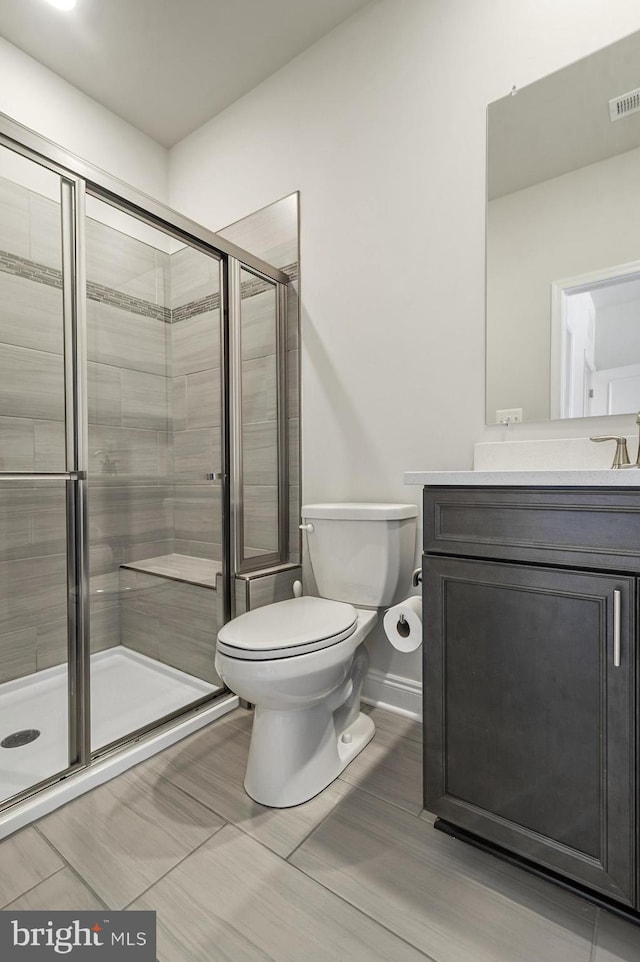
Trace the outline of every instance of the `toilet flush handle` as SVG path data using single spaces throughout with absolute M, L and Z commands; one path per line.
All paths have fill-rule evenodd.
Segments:
M 306 523 L 304 524 L 300 524 L 299 527 L 300 530 L 306 531 L 310 533 L 314 531 L 314 527 L 312 523 Z

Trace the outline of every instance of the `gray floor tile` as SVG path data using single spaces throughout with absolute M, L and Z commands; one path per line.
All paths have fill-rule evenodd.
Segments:
M 121 908 L 141 893 L 221 827 L 224 821 L 142 765 L 68 804 L 39 822 L 40 831 L 110 908 Z
M 397 714 L 369 705 L 364 705 L 362 709 L 364 713 L 369 714 L 374 722 L 377 730 L 386 732 L 391 735 L 398 735 L 407 738 L 409 738 L 422 744 L 422 727 L 421 723 L 405 716 Z
M 627 921 L 605 911 L 601 911 L 598 918 L 594 951 L 591 962 L 636 962 L 640 957 L 640 926 Z
M 37 885 L 24 895 L 9 904 L 6 908 L 18 911 L 80 911 L 105 908 L 104 904 L 78 877 L 68 866 L 46 880 Z
M 426 962 L 422 954 L 233 827 L 227 826 L 129 907 L 138 910 L 155 910 L 158 914 L 158 959 L 162 962 L 256 962 L 261 959 L 276 962 L 377 962 Z
M 596 912 L 586 903 L 470 847 L 433 830 L 430 824 L 356 789 L 291 857 L 290 862 L 439 962 L 589 962 Z
M 311 802 L 293 809 L 271 810 L 252 802 L 242 788 L 253 713 L 239 709 L 87 795 L 0 844 L 0 905 L 18 909 L 115 908 L 126 906 L 158 910 L 160 960 L 239 962 L 258 960 L 405 960 L 434 959 L 440 962 L 627 962 L 640 958 L 640 929 L 504 862 L 434 830 L 431 815 L 421 810 L 420 731 L 412 721 L 367 707 L 377 726 L 376 738 L 333 785 Z
M 420 742 L 398 733 L 393 734 L 383 727 L 377 727 L 374 737 L 365 750 L 357 756 L 340 776 L 344 781 L 417 815 L 422 811 L 423 803 L 422 759 L 422 746 Z
M 64 863 L 56 853 L 34 828 L 30 827 L 1 842 L 0 847 L 0 908 L 5 906 L 63 868 Z
M 243 786 L 250 738 L 249 734 L 230 723 L 216 722 L 146 763 L 158 774 L 198 800 L 281 856 L 287 857 L 329 813 L 351 789 L 348 785 L 338 779 L 317 797 L 302 805 L 287 809 L 270 809 L 256 803 L 246 793 Z
M 499 858 L 434 830 L 432 823 L 428 828 L 427 841 L 430 861 L 445 870 L 472 882 L 480 884 L 507 899 L 514 899 L 546 919 L 564 924 L 569 916 L 579 917 L 593 927 L 597 916 L 597 908 L 588 902 Z
M 252 710 L 247 710 L 240 707 L 225 715 L 217 724 L 226 723 L 245 732 L 250 733 L 252 728 L 254 714 Z

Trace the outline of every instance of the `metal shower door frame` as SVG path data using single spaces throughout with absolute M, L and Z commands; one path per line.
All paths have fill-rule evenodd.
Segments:
M 90 740 L 90 690 L 88 484 L 88 421 L 85 238 L 85 196 L 95 197 L 219 260 L 221 281 L 222 472 L 212 480 L 222 482 L 223 595 L 222 616 L 225 621 L 233 614 L 231 559 L 236 508 L 231 505 L 232 458 L 237 442 L 230 430 L 230 317 L 232 313 L 230 272 L 236 264 L 277 283 L 281 305 L 289 278 L 285 273 L 193 221 L 0 113 L 0 144 L 60 176 L 61 180 L 61 205 L 65 387 L 66 472 L 0 472 L 0 484 L 6 481 L 64 481 L 66 486 L 67 526 L 69 767 L 0 803 L 0 813 L 90 765 L 93 757 L 119 750 L 122 746 L 173 723 L 175 719 L 214 699 L 209 696 L 126 736 L 92 755 Z

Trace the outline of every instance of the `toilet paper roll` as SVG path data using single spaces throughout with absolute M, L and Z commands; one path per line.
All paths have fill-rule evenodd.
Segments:
M 416 650 L 422 642 L 422 601 L 419 595 L 409 597 L 402 602 L 390 608 L 385 614 L 383 620 L 383 627 L 387 636 L 393 647 L 400 651 L 407 652 Z

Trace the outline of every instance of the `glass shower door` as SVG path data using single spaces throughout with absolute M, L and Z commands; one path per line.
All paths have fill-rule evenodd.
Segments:
M 221 595 L 223 508 L 219 476 L 222 462 L 221 266 L 219 259 L 102 200 L 88 196 L 86 225 L 89 436 L 89 521 L 92 726 L 92 751 L 98 752 L 137 733 L 154 728 L 165 719 L 215 694 L 223 688 L 213 666 Z
M 79 651 L 77 554 L 72 543 L 77 533 L 78 483 L 70 385 L 74 347 L 74 273 L 68 252 L 72 244 L 74 183 L 5 147 L 0 147 L 0 808 L 81 761 L 82 747 L 76 720 L 83 715 L 78 684 Z

